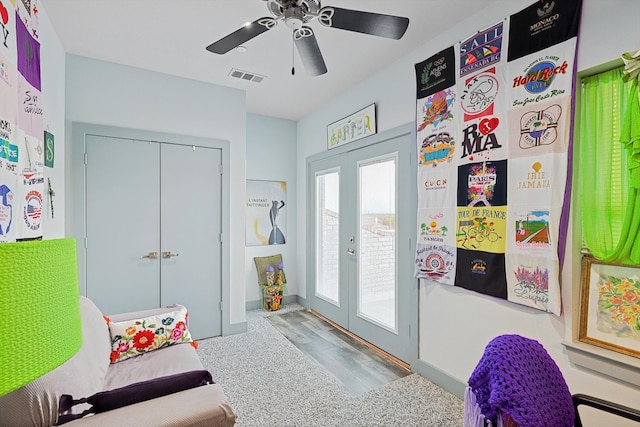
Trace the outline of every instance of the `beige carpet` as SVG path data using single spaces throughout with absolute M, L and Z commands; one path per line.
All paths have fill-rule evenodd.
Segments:
M 210 370 L 215 381 L 223 386 L 238 417 L 238 427 L 257 426 L 336 427 L 443 426 L 462 426 L 463 403 L 458 398 L 433 384 L 417 374 L 413 374 L 356 397 L 349 394 L 335 377 L 293 345 L 264 318 L 271 314 L 260 310 L 247 312 L 248 331 L 242 334 L 201 340 L 198 352 L 206 369 Z M 293 304 L 274 314 L 302 309 L 301 305 Z

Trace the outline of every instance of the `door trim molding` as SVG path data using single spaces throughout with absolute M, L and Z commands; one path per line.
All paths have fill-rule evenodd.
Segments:
M 410 122 L 405 124 L 333 149 L 314 154 L 306 158 L 305 164 L 306 196 L 305 204 L 307 216 L 305 228 L 308 237 L 315 234 L 315 222 L 308 219 L 312 209 L 313 201 L 311 195 L 315 194 L 315 183 L 309 179 L 312 162 L 326 159 L 403 136 L 410 135 L 412 140 L 416 140 L 415 122 Z M 409 325 L 410 330 L 409 345 L 409 356 L 406 362 L 413 366 L 418 359 L 419 335 L 419 320 L 418 316 L 419 298 L 418 279 L 411 280 L 410 298 L 411 306 L 407 308 L 409 312 Z M 315 278 L 311 275 L 312 269 L 308 266 L 313 258 L 312 242 L 308 238 L 305 250 L 307 262 L 306 277 L 306 293 L 307 297 L 304 306 L 310 310 L 311 296 L 314 289 L 313 284 Z M 410 211 L 414 213 L 411 219 L 414 224 L 412 229 L 416 230 L 417 214 L 417 197 L 412 199 L 412 206 Z M 415 151 L 411 152 L 411 173 L 414 178 L 417 174 L 417 161 L 415 157 Z M 412 238 L 411 245 L 415 246 L 415 239 Z
M 76 238 L 77 244 L 79 290 L 81 295 L 86 295 L 86 263 L 84 245 L 86 230 L 85 196 L 86 192 L 86 173 L 84 159 L 86 135 L 112 137 L 110 138 L 136 139 L 153 142 L 220 149 L 222 165 L 221 196 L 222 239 L 221 246 L 221 314 L 222 318 L 221 327 L 221 335 L 230 335 L 239 328 L 230 323 L 230 163 L 230 142 L 225 140 L 193 136 L 101 125 L 79 122 L 72 122 L 72 137 L 70 147 L 70 153 L 66 163 L 71 165 L 66 174 L 67 187 L 65 193 L 71 196 L 66 201 L 66 229 L 71 231 L 71 236 Z

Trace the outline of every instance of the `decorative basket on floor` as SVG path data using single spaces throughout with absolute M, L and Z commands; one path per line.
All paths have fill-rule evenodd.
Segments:
M 284 304 L 284 300 L 283 296 L 284 290 L 284 286 L 280 286 L 276 285 L 272 286 L 263 285 L 262 288 L 263 293 L 262 300 L 262 308 L 268 311 L 276 311 L 280 309 Z
M 254 257 L 254 262 L 256 266 L 258 279 L 258 283 L 262 290 L 262 308 L 268 311 L 278 311 L 284 304 L 284 296 L 286 281 L 286 276 L 283 269 L 282 256 L 281 254 L 264 257 Z

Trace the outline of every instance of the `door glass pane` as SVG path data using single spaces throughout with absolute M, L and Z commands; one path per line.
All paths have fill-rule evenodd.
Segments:
M 332 171 L 316 175 L 316 240 L 316 295 L 336 305 L 340 305 L 339 292 L 339 192 L 339 171 Z
M 358 215 L 359 229 L 358 284 L 358 315 L 366 318 L 395 331 L 396 326 L 396 249 L 395 227 L 396 221 L 396 160 L 387 158 L 386 160 L 358 164 L 359 211 Z

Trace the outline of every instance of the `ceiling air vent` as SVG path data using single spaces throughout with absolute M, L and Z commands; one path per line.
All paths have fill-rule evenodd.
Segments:
M 236 69 L 232 69 L 229 74 L 229 76 L 243 80 L 251 81 L 254 82 L 259 83 L 263 81 L 266 77 L 255 73 L 247 72 L 240 70 Z

